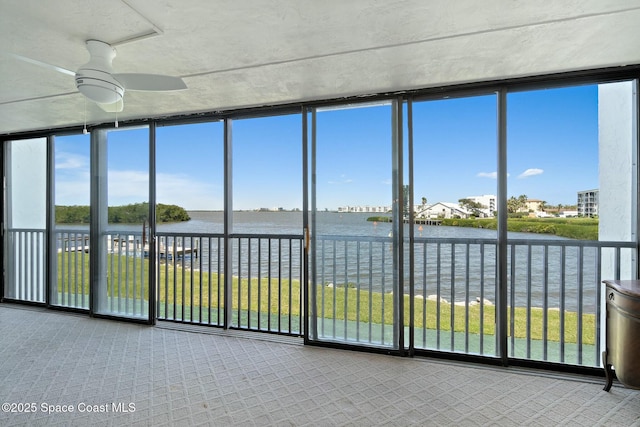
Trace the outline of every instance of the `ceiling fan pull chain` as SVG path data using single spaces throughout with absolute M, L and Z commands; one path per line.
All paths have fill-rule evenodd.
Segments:
M 88 98 L 84 97 L 84 121 L 83 134 L 87 135 L 86 134 L 88 133 L 86 125 L 87 112 L 87 108 L 86 103 L 87 103 L 87 99 Z
M 118 128 L 118 117 L 117 112 L 118 114 L 118 110 L 116 107 L 115 112 L 115 128 Z

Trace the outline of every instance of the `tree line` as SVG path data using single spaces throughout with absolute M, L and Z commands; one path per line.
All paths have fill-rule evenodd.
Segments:
M 142 223 L 148 220 L 149 204 L 145 202 L 119 206 L 108 206 L 108 223 L 114 223 L 131 224 Z M 90 207 L 77 205 L 69 206 L 60 205 L 55 207 L 55 215 L 56 223 L 63 224 L 82 224 L 90 222 Z M 189 221 L 190 217 L 184 208 L 176 205 L 156 204 L 156 219 L 158 223 Z

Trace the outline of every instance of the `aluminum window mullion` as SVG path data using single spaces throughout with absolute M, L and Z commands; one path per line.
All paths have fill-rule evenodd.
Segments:
M 413 356 L 415 349 L 415 273 L 415 229 L 414 225 L 415 221 L 413 208 L 414 202 L 414 192 L 413 190 L 408 193 L 410 198 L 409 207 L 411 205 L 409 223 L 409 323 L 408 352 L 410 356 Z M 407 138 L 408 184 L 410 189 L 414 189 L 413 134 L 413 103 L 411 98 L 407 100 Z M 422 326 L 426 331 L 426 323 Z
M 232 188 L 233 184 L 232 167 L 233 156 L 232 155 L 232 119 L 228 118 L 224 120 L 224 227 L 224 277 L 224 329 L 229 329 L 232 321 L 232 287 L 233 283 L 232 278 L 233 274 L 232 245 L 232 241 L 230 235 L 233 229 L 233 195 Z
M 498 291 L 496 295 L 496 326 L 497 354 L 504 366 L 508 366 L 507 319 L 507 289 L 508 285 L 507 274 L 507 241 L 508 237 L 507 230 L 507 90 L 503 88 L 497 91 L 497 158 L 498 184 L 497 207 L 498 214 L 497 279 Z

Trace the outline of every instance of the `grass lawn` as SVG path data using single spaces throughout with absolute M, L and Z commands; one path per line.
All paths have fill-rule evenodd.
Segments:
M 215 273 L 192 271 L 178 267 L 161 265 L 157 279 L 158 287 L 158 301 L 163 305 L 197 308 L 215 308 L 224 306 L 223 276 Z M 331 288 L 322 286 L 316 290 L 317 313 L 324 313 L 325 318 L 363 322 L 393 324 L 393 295 L 337 286 Z M 266 317 L 266 313 L 297 316 L 301 316 L 300 281 L 284 279 L 280 281 L 254 278 L 250 280 L 233 277 L 232 282 L 232 307 L 234 311 L 261 313 Z M 438 313 L 437 302 L 415 298 L 414 324 L 416 328 L 437 329 L 439 320 L 439 330 L 452 331 L 451 310 L 455 310 L 453 331 L 479 334 L 481 326 L 485 335 L 495 335 L 495 306 L 484 305 L 482 320 L 479 304 L 467 307 L 441 302 Z M 138 258 L 111 255 L 107 258 L 109 283 L 119 283 L 119 295 L 133 298 L 135 289 L 137 299 L 148 300 L 148 260 Z M 71 257 L 71 263 L 65 258 L 65 282 L 62 275 L 63 269 L 58 267 L 58 292 L 70 293 L 89 293 L 88 255 L 84 257 L 84 263 Z M 526 338 L 528 329 L 532 340 L 543 340 L 544 310 L 536 308 L 531 309 L 530 324 L 527 328 L 527 310 L 523 307 L 515 307 L 513 321 L 515 338 Z M 547 312 L 547 341 L 560 341 L 561 312 L 550 308 Z M 564 342 L 577 343 L 577 313 L 564 311 Z M 582 321 L 582 343 L 594 344 L 596 333 L 596 320 L 594 314 L 584 314 Z M 409 319 L 409 295 L 404 295 L 404 319 Z M 63 254 L 58 254 L 58 264 L 61 265 Z M 77 281 L 68 281 L 68 277 L 78 277 Z M 115 290 L 109 286 L 108 292 L 111 296 Z M 84 265 L 84 280 L 81 280 L 81 272 Z M 144 278 L 144 286 L 140 286 Z

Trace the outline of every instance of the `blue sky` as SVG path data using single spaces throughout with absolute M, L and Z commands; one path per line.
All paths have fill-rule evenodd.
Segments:
M 598 149 L 597 86 L 578 87 L 509 94 L 507 100 L 507 174 L 508 197 L 525 194 L 528 198 L 543 200 L 550 204 L 576 204 L 577 191 L 598 188 Z M 423 195 L 429 202 L 442 201 L 454 202 L 464 197 L 485 194 L 497 194 L 496 113 L 496 98 L 491 96 L 416 103 L 414 107 L 414 165 L 415 197 L 418 202 Z
M 598 188 L 597 85 L 509 94 L 508 98 L 508 195 L 544 200 L 549 204 L 575 204 L 577 191 Z M 416 204 L 425 196 L 430 203 L 440 201 L 454 202 L 463 197 L 496 193 L 496 97 L 489 96 L 418 102 L 414 103 L 414 175 Z M 391 105 L 361 107 L 319 111 L 317 115 L 317 205 L 320 209 L 351 205 L 391 205 Z M 281 208 L 302 208 L 301 119 L 299 115 L 233 120 L 233 192 L 235 209 Z M 223 126 L 221 122 L 206 123 L 161 127 L 157 131 L 157 197 L 159 203 L 177 204 L 189 209 L 223 209 Z M 148 134 L 146 128 L 110 131 L 108 150 L 109 204 L 114 205 L 148 200 Z M 56 204 L 89 204 L 89 135 L 56 137 Z

